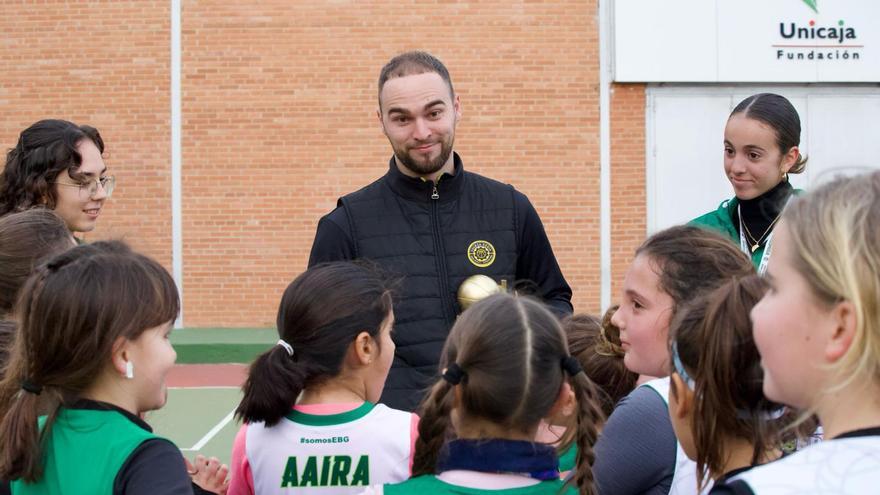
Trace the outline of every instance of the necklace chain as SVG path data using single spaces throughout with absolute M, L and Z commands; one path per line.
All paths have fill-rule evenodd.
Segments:
M 765 237 L 767 236 L 781 216 L 781 211 L 774 219 L 760 237 L 756 239 L 751 233 L 748 228 L 745 221 L 741 219 L 741 223 L 746 234 L 748 238 L 752 243 L 751 252 L 755 252 L 758 248 Z

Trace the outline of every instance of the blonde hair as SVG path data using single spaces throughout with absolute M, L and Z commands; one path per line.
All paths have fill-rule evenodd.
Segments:
M 829 369 L 836 374 L 834 389 L 843 388 L 859 377 L 866 377 L 880 383 L 880 171 L 861 175 L 837 179 L 792 202 L 782 215 L 791 237 L 793 267 L 805 278 L 817 300 L 829 306 L 841 301 L 849 301 L 855 308 L 857 325 L 852 344 L 843 357 Z

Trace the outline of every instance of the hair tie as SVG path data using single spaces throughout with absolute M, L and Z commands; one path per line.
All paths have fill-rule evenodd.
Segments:
M 757 415 L 761 419 L 765 421 L 771 421 L 780 419 L 789 411 L 784 405 L 775 409 L 767 411 L 756 411 L 745 409 L 736 409 L 736 417 L 739 419 L 748 420 Z
M 446 369 L 443 373 L 442 378 L 452 385 L 457 385 L 461 383 L 467 383 L 467 373 L 456 363 L 451 363 Z
M 566 371 L 569 375 L 573 377 L 583 372 L 583 370 L 578 360 L 570 355 L 561 359 L 561 365 L 562 369 Z
M 294 354 L 294 350 L 292 346 L 284 340 L 283 339 L 279 339 L 276 345 L 280 346 L 284 348 L 288 354 L 291 358 Z
M 43 389 L 43 387 L 28 380 L 25 379 L 21 381 L 21 388 L 25 391 L 31 393 L 35 395 L 40 395 Z

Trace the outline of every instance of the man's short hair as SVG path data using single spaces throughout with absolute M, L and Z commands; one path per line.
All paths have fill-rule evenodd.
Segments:
M 421 51 L 412 51 L 400 54 L 391 59 L 381 70 L 378 82 L 378 91 L 381 107 L 381 92 L 386 82 L 390 79 L 426 73 L 437 73 L 445 81 L 449 88 L 450 92 L 450 96 L 454 96 L 454 90 L 448 70 L 441 61 L 429 53 Z

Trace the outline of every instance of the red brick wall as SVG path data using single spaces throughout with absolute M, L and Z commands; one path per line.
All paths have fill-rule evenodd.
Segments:
M 611 96 L 611 153 L 612 157 L 611 178 L 611 200 L 612 290 L 611 299 L 613 304 L 620 301 L 621 286 L 626 271 L 633 257 L 634 251 L 644 239 L 646 231 L 645 136 L 645 84 L 613 84 Z
M 543 219 L 560 264 L 573 289 L 576 310 L 594 312 L 599 310 L 599 186 L 598 9 L 596 0 L 548 2 L 504 1 L 437 3 L 386 1 L 326 2 L 182 0 L 182 115 L 184 318 L 186 326 L 271 326 L 283 287 L 305 267 L 317 220 L 334 206 L 337 197 L 370 182 L 384 172 L 391 150 L 375 119 L 378 69 L 393 55 L 412 48 L 430 51 L 446 62 L 463 104 L 456 145 L 469 169 L 515 185 L 530 197 Z M 170 142 L 170 1 L 106 1 L 102 2 L 32 2 L 4 5 L 1 98 L 5 117 L 0 124 L 0 143 L 12 147 L 19 131 L 37 119 L 54 116 L 97 126 L 107 141 L 106 161 L 120 182 L 91 239 L 121 236 L 171 268 Z M 626 261 L 644 234 L 644 86 L 616 84 L 612 98 L 612 228 L 614 300 Z
M 106 144 L 105 159 L 109 172 L 117 176 L 117 187 L 112 199 L 106 203 L 97 230 L 85 237 L 89 240 L 122 236 L 138 249 L 156 258 L 170 268 L 171 262 L 170 153 L 169 1 L 146 1 L 78 2 L 4 2 L 0 54 L 0 105 L 3 117 L 0 121 L 0 146 L 5 150 L 16 145 L 20 131 L 36 121 L 45 118 L 59 118 L 97 127 Z
M 580 308 L 598 307 L 598 36 L 595 1 L 543 2 L 490 1 L 451 3 L 381 1 L 322 4 L 282 1 L 251 2 L 187 1 L 183 11 L 183 114 L 185 321 L 187 325 L 272 325 L 282 290 L 305 267 L 318 218 L 334 207 L 338 196 L 361 187 L 384 173 L 391 149 L 376 123 L 376 80 L 381 66 L 393 55 L 409 49 L 426 49 L 441 58 L 450 70 L 464 110 L 455 145 L 469 169 L 511 183 L 528 194 L 542 216 L 564 272 L 576 290 L 575 303 Z

